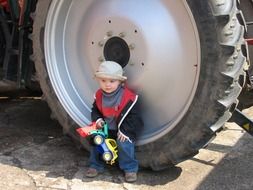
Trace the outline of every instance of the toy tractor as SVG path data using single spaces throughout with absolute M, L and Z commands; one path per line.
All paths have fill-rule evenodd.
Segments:
M 110 138 L 108 138 L 108 126 L 106 123 L 104 124 L 102 129 L 98 129 L 95 122 L 93 122 L 93 123 L 87 126 L 79 128 L 76 130 L 80 135 L 80 136 L 85 138 L 89 136 L 92 138 L 93 142 L 101 156 L 102 156 L 102 159 L 108 164 L 114 164 L 118 156 L 117 153 L 117 145 L 115 140 Z

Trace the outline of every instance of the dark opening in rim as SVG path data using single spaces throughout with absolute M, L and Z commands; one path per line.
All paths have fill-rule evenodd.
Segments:
M 122 68 L 126 66 L 128 63 L 130 56 L 130 51 L 128 45 L 122 38 L 116 37 L 111 37 L 106 43 L 104 47 L 104 56 L 107 61 L 114 61 L 118 63 L 122 66 Z

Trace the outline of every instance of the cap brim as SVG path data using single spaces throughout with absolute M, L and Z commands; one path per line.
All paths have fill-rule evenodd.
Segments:
M 110 75 L 102 72 L 96 72 L 95 75 L 96 78 L 101 78 L 114 79 L 118 80 L 123 81 L 127 80 L 127 77 L 123 76 L 114 75 Z

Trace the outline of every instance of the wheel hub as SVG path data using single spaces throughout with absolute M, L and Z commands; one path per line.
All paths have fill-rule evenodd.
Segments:
M 127 64 L 129 60 L 130 56 L 130 51 L 128 45 L 122 38 L 117 37 L 113 37 L 108 40 L 107 41 L 104 47 L 104 49 L 103 51 L 105 60 L 112 61 L 114 61 L 118 63 L 124 68 Z

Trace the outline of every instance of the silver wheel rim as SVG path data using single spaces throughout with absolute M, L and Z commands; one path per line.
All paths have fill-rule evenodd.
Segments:
M 125 73 L 129 79 L 127 84 L 139 94 L 142 105 L 142 115 L 145 126 L 143 130 L 138 132 L 137 144 L 141 145 L 154 141 L 167 133 L 174 128 L 186 113 L 193 99 L 197 87 L 200 67 L 200 44 L 195 22 L 190 10 L 185 0 L 177 1 L 160 0 L 154 1 L 135 0 L 121 1 L 115 1 L 71 0 L 67 1 L 53 0 L 48 13 L 45 31 L 45 55 L 47 68 L 51 83 L 59 100 L 72 119 L 80 126 L 85 126 L 91 122 L 90 113 L 95 91 L 99 88 L 93 75 L 96 69 L 105 58 L 103 52 L 106 42 L 113 37 L 121 38 L 128 44 L 130 55 L 128 64 L 124 67 Z

